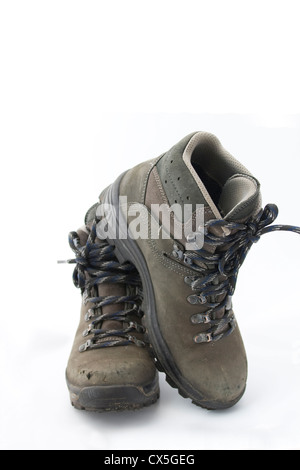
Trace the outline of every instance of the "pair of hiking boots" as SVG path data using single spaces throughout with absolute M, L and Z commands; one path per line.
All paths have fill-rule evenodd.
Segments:
M 196 405 L 209 409 L 225 409 L 237 403 L 244 393 L 247 379 L 247 359 L 242 339 L 232 307 L 232 297 L 235 289 L 238 272 L 250 248 L 263 234 L 278 230 L 289 230 L 300 234 L 300 228 L 291 226 L 270 225 L 278 215 L 277 206 L 270 204 L 262 210 L 260 185 L 256 178 L 224 148 L 214 135 L 204 132 L 197 132 L 187 136 L 161 156 L 141 164 L 126 172 L 101 193 L 99 200 L 87 213 L 84 227 L 69 235 L 70 245 L 75 254 L 73 281 L 82 292 L 82 305 L 79 325 L 67 367 L 66 376 L 72 404 L 79 409 L 102 411 L 136 409 L 153 404 L 159 397 L 158 370 L 165 372 L 168 383 Z

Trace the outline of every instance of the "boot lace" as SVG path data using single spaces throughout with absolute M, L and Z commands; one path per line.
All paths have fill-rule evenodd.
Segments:
M 213 254 L 203 248 L 196 251 L 187 251 L 179 250 L 175 244 L 174 248 L 176 257 L 180 259 L 198 274 L 194 276 L 186 276 L 185 281 L 195 293 L 189 296 L 187 300 L 192 304 L 204 304 L 208 309 L 203 313 L 194 314 L 191 318 L 192 324 L 206 324 L 210 327 L 203 333 L 197 334 L 194 338 L 194 343 L 205 343 L 213 341 L 217 341 L 233 332 L 236 326 L 236 322 L 232 308 L 231 298 L 235 290 L 238 273 L 253 243 L 258 242 L 261 236 L 267 233 L 278 231 L 290 231 L 300 234 L 300 227 L 288 225 L 277 225 L 269 226 L 277 218 L 278 212 L 277 205 L 269 204 L 254 217 L 243 223 L 229 222 L 223 219 L 213 220 L 208 221 L 204 227 L 204 244 L 216 248 Z M 225 235 L 216 235 L 216 231 Z
M 79 351 L 83 352 L 89 349 L 93 349 L 134 344 L 141 347 L 145 346 L 144 342 L 136 338 L 133 332 L 144 333 L 144 329 L 140 321 L 143 315 L 140 307 L 142 302 L 142 285 L 138 272 L 132 264 L 127 262 L 123 264 L 119 263 L 114 253 L 114 247 L 103 240 L 96 241 L 96 234 L 97 220 L 94 220 L 89 236 L 85 245 L 81 245 L 77 232 L 69 232 L 69 244 L 76 257 L 66 262 L 70 264 L 76 264 L 73 274 L 73 281 L 75 286 L 81 289 L 84 304 L 90 302 L 93 306 L 86 312 L 85 321 L 90 323 L 83 333 L 84 337 L 94 335 L 79 347 Z M 131 287 L 132 294 L 121 296 L 98 296 L 97 285 L 104 284 L 122 284 Z M 125 304 L 126 308 L 115 313 L 103 314 L 102 307 L 113 304 Z M 101 328 L 102 323 L 108 320 L 120 322 L 123 327 L 118 330 L 109 330 Z M 132 322 L 132 317 L 138 320 Z

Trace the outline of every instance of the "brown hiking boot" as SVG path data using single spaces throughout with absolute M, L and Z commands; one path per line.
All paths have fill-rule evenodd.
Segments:
M 261 211 L 260 185 L 250 172 L 226 151 L 214 135 L 203 132 L 197 132 L 186 137 L 170 150 L 156 159 L 145 162 L 121 175 L 117 181 L 102 193 L 106 207 L 107 236 L 116 246 L 116 253 L 120 262 L 129 261 L 135 265 L 142 279 L 145 311 L 144 323 L 160 369 L 166 373 L 167 381 L 185 397 L 190 397 L 195 404 L 210 409 L 222 409 L 234 405 L 244 393 L 247 377 L 247 359 L 242 339 L 232 307 L 232 298 L 235 288 L 238 271 L 250 247 L 263 233 L 285 229 L 300 232 L 296 227 L 279 226 L 265 227 L 276 219 L 277 207 L 271 204 Z
M 82 304 L 80 321 L 66 371 L 66 377 L 72 405 L 79 409 L 94 411 L 110 411 L 136 409 L 153 404 L 159 397 L 158 375 L 144 338 L 144 328 L 141 323 L 142 313 L 141 307 L 142 299 L 142 287 L 140 278 L 134 266 L 128 262 L 120 264 L 114 254 L 114 248 L 105 241 L 97 238 L 96 229 L 98 221 L 94 218 L 97 204 L 91 208 L 86 217 L 85 226 L 77 231 L 69 234 L 69 243 L 77 258 L 67 262 L 76 264 L 73 276 L 74 285 L 82 290 Z

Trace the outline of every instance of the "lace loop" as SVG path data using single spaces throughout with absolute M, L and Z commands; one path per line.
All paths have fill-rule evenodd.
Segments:
M 211 254 L 203 248 L 193 252 L 186 251 L 181 256 L 184 263 L 198 273 L 194 277 L 185 277 L 185 281 L 193 291 L 199 291 L 186 299 L 190 304 L 202 304 L 209 308 L 206 312 L 193 315 L 191 319 L 193 324 L 211 324 L 211 329 L 194 337 L 195 343 L 204 343 L 218 340 L 234 331 L 236 324 L 232 310 L 231 298 L 234 293 L 239 270 L 243 263 L 251 246 L 258 241 L 262 235 L 276 231 L 290 231 L 300 234 L 300 227 L 288 225 L 271 225 L 278 216 L 278 207 L 274 204 L 268 204 L 264 209 L 244 223 L 229 222 L 223 219 L 211 220 L 206 223 L 204 229 L 204 245 L 215 247 L 215 253 Z M 216 314 L 221 311 L 226 312 L 217 320 Z M 216 232 L 224 235 L 217 235 Z M 220 301 L 216 299 L 222 297 Z
M 97 220 L 95 220 L 91 228 L 86 244 L 82 246 L 77 232 L 69 232 L 69 244 L 75 255 L 75 259 L 68 260 L 68 264 L 76 264 L 73 274 L 73 281 L 75 286 L 81 289 L 84 304 L 92 304 L 85 315 L 85 321 L 90 323 L 83 333 L 83 337 L 93 336 L 80 346 L 79 351 L 83 352 L 89 349 L 129 345 L 134 344 L 141 347 L 146 344 L 134 336 L 132 332 L 144 333 L 144 327 L 131 318 L 140 319 L 143 315 L 140 309 L 142 298 L 142 284 L 138 273 L 131 263 L 120 264 L 114 253 L 114 247 L 102 240 L 96 241 L 96 230 Z M 131 286 L 132 293 L 125 295 L 98 296 L 97 286 L 104 283 Z M 124 304 L 131 307 L 117 312 L 103 314 L 102 306 Z M 119 322 L 123 328 L 111 330 L 102 329 L 101 325 L 107 320 Z

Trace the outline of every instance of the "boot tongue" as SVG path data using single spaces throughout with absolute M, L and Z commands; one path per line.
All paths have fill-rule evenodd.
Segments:
M 114 296 L 126 296 L 126 285 L 104 283 L 97 286 L 98 295 L 99 297 Z M 105 314 L 117 313 L 119 311 L 125 308 L 124 304 L 110 304 L 112 305 L 102 306 L 102 313 Z M 115 330 L 122 329 L 123 326 L 121 322 L 116 321 L 112 320 L 107 320 L 102 323 L 102 328 L 106 330 Z M 90 231 L 90 226 L 88 225 L 80 228 L 77 232 L 82 246 L 86 244 Z
M 258 211 L 261 205 L 261 200 L 259 190 L 259 183 L 252 176 L 237 174 L 227 180 L 222 190 L 218 204 L 219 209 L 225 219 L 229 221 L 238 222 L 246 220 Z

